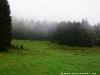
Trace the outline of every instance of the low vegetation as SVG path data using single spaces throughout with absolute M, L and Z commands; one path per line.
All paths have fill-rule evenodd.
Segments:
M 21 45 L 23 45 L 23 49 L 19 48 L 19 50 L 15 49 L 9 49 L 8 51 L 4 52 L 0 52 L 0 75 L 60 75 L 60 73 L 66 73 L 68 72 L 73 73 L 71 72 L 78 73 L 84 73 L 82 72 L 89 73 L 98 73 L 95 75 L 100 75 L 100 47 L 86 48 L 88 47 L 81 48 L 83 47 L 70 47 L 68 46 L 55 44 L 48 41 L 38 41 L 34 40 L 30 42 L 29 40 L 13 40 L 12 43 L 12 45 L 16 46 L 21 47 Z

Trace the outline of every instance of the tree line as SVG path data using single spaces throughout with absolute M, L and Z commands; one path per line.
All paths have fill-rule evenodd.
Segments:
M 88 21 L 83 19 L 82 22 L 75 22 L 77 21 L 72 22 L 70 21 L 66 22 L 64 21 L 59 23 L 57 28 L 55 32 L 54 33 L 52 40 L 52 42 L 53 42 L 63 45 L 75 46 L 86 47 L 91 47 L 95 45 L 97 45 L 97 39 L 99 39 L 99 37 L 97 37 L 97 32 L 98 28 L 96 31 L 95 27 L 96 29 L 98 25 L 94 26 L 91 26 L 88 22 Z M 100 34 L 99 31 L 98 34 Z
M 57 43 L 63 45 L 75 46 L 88 47 L 94 47 L 92 46 L 97 45 L 99 46 L 100 44 L 100 40 L 99 42 L 100 36 L 100 24 L 98 23 L 95 25 L 91 26 L 88 21 L 88 20 L 83 19 L 81 22 L 79 22 L 73 21 L 75 22 L 67 21 L 68 22 L 64 21 L 58 23 L 56 22 L 47 22 L 46 20 L 42 22 L 38 21 L 36 22 L 32 20 L 30 21 L 20 20 L 20 21 L 16 19 L 13 19 L 13 29 L 12 34 L 13 32 L 13 38 L 18 39 L 22 39 L 37 40 L 48 40 L 54 43 Z
M 11 20 L 10 12 L 10 8 L 9 4 L 7 0 L 0 0 L 0 50 L 4 50 L 9 47 L 11 46 L 11 40 L 14 39 L 18 39 L 35 40 L 48 40 L 54 43 L 57 43 L 62 45 L 75 46 L 88 47 L 92 47 L 96 45 L 96 46 L 100 46 L 100 23 L 95 24 L 97 25 L 91 26 L 88 22 L 88 21 L 83 19 L 81 22 L 79 22 L 73 21 L 75 22 L 67 21 L 68 22 L 64 21 L 63 21 L 59 23 L 55 22 L 48 22 L 45 20 L 44 22 L 36 21 L 38 22 L 32 21 L 34 20 L 28 21 L 22 20 L 20 21 L 15 18 L 12 18 Z
M 47 22 L 45 19 L 43 22 L 37 21 L 30 20 L 32 21 L 24 20 L 25 19 L 18 20 L 17 18 L 13 17 L 12 20 L 13 25 L 11 26 L 13 26 L 12 31 L 12 37 L 15 39 L 22 39 L 29 40 L 27 39 L 34 40 L 50 40 L 53 34 L 51 33 L 54 32 L 55 28 L 56 30 L 57 24 L 56 22 Z

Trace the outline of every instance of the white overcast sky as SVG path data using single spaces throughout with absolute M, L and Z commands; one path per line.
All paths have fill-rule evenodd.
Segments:
M 100 0 L 8 0 L 10 5 L 11 10 L 11 14 L 16 17 L 19 18 L 29 19 L 38 20 L 42 20 L 47 19 L 49 21 L 61 21 L 65 20 L 65 21 L 69 20 L 74 21 L 72 20 L 81 21 L 83 18 L 88 20 L 91 24 L 96 24 L 94 23 L 100 22 Z

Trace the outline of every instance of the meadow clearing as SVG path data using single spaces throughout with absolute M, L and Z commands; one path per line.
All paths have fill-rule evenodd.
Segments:
M 2 52 L 0 52 L 0 75 L 62 75 L 69 75 L 64 73 L 91 73 L 89 74 L 86 75 L 93 75 L 92 73 L 97 73 L 95 75 L 100 75 L 100 47 L 86 48 L 88 47 L 70 47 L 68 46 L 55 44 L 48 41 L 42 41 L 32 40 L 34 41 L 26 40 L 13 40 L 12 43 L 13 45 L 17 46 L 23 45 L 23 49 L 8 49 L 8 51 Z M 73 74 L 75 75 L 80 75 L 78 74 Z M 83 74 L 81 75 L 85 75 L 87 74 Z

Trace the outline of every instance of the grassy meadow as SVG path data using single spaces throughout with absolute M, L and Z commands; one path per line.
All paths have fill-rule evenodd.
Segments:
M 24 48 L 22 49 L 8 49 L 8 51 L 4 52 L 0 52 L 0 75 L 69 75 L 67 74 L 60 74 L 62 73 L 91 73 L 89 74 L 87 75 L 93 75 L 92 73 L 96 73 L 96 75 L 100 75 L 100 47 L 86 48 L 88 47 L 81 48 L 83 47 L 72 47 L 61 45 L 55 44 L 48 41 L 40 41 L 32 40 L 34 41 L 24 40 L 13 40 L 12 43 L 13 45 L 17 46 L 23 45 Z M 79 74 L 72 74 L 74 75 L 79 75 Z M 87 74 L 81 74 L 81 75 L 85 75 Z

